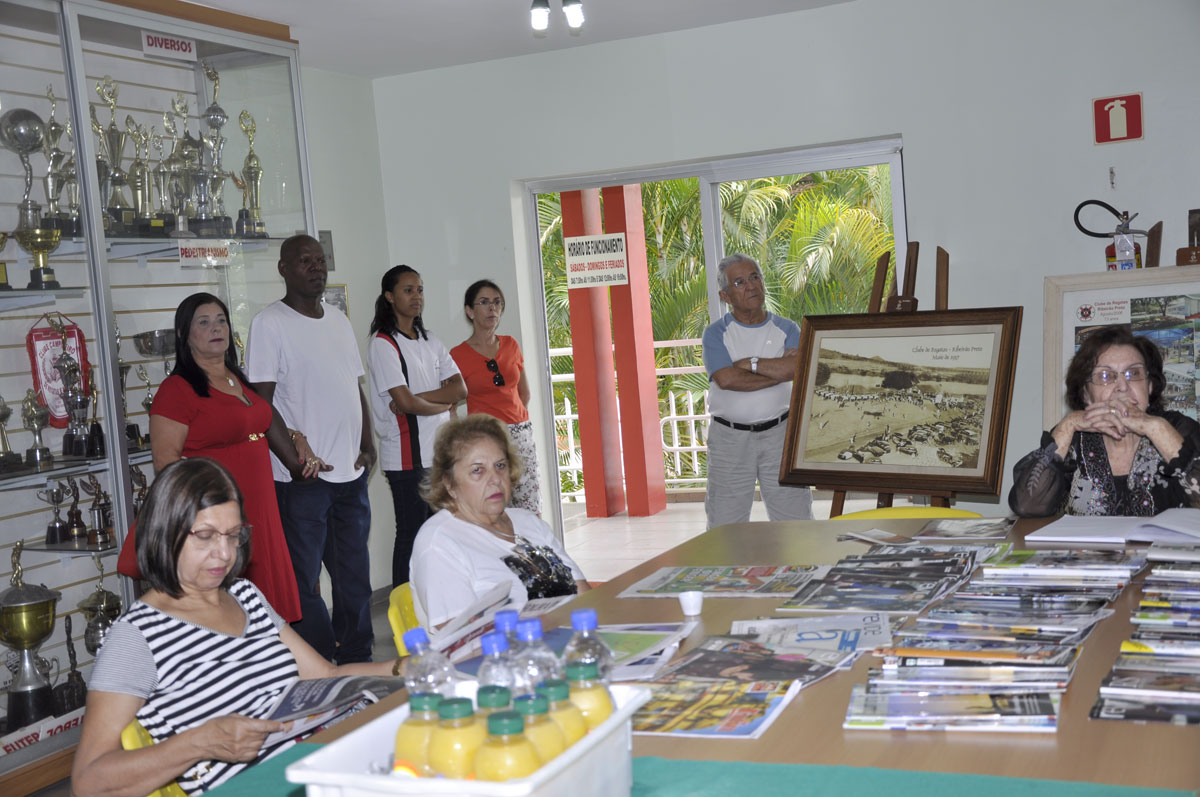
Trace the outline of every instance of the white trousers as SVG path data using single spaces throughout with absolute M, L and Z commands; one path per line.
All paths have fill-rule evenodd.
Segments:
M 745 522 L 749 519 L 757 481 L 771 521 L 812 519 L 812 494 L 809 488 L 780 485 L 778 479 L 782 459 L 787 423 L 783 422 L 766 431 L 756 432 L 736 430 L 713 421 L 708 428 L 707 454 L 708 472 L 705 504 L 708 528 L 736 522 Z

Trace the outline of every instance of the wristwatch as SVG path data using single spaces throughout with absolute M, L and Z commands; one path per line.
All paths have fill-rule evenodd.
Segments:
M 758 367 L 759 357 L 755 356 L 750 358 L 750 369 L 752 373 L 757 374 L 758 372 Z

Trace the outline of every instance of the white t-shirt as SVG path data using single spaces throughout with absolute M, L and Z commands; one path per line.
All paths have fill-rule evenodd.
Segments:
M 353 466 L 360 452 L 363 421 L 358 380 L 364 373 L 357 343 L 350 323 L 344 314 L 334 306 L 325 303 L 323 318 L 311 318 L 292 309 L 280 300 L 268 305 L 251 321 L 247 351 L 247 374 L 251 382 L 272 382 L 276 384 L 273 403 L 288 427 L 303 432 L 315 455 L 334 468 L 319 477 L 334 483 L 350 482 L 363 472 Z M 273 479 L 282 482 L 291 481 L 290 473 L 272 453 Z
M 768 313 L 765 321 L 756 325 L 746 325 L 737 321 L 729 312 L 707 327 L 702 336 L 702 354 L 707 373 L 710 379 L 715 372 L 747 357 L 774 358 L 781 357 L 786 350 L 798 347 L 800 330 L 796 322 Z M 792 383 L 787 381 L 754 391 L 733 391 L 723 389 L 710 380 L 708 401 L 711 414 L 739 423 L 755 423 L 779 418 L 790 406 Z
M 389 409 L 390 396 L 388 389 L 406 385 L 414 395 L 439 388 L 443 380 L 461 373 L 443 343 L 431 333 L 427 338 L 410 339 L 400 333 L 390 336 L 397 343 L 404 359 L 402 363 L 395 346 L 376 335 L 370 339 L 367 349 L 367 359 L 370 384 L 369 402 L 380 443 L 380 465 L 383 470 L 413 470 L 415 457 L 412 446 L 411 424 L 414 419 L 418 432 L 420 465 L 427 468 L 432 464 L 434 437 L 439 426 L 450 418 L 448 411 L 434 415 L 397 415 Z
M 512 550 L 512 544 L 501 540 L 486 530 L 458 518 L 447 509 L 442 509 L 423 524 L 415 540 L 410 565 L 410 574 L 414 604 L 418 618 L 426 627 L 435 626 L 455 618 L 494 585 L 504 582 L 511 583 L 510 597 L 515 604 L 510 607 L 519 610 L 529 599 L 524 583 L 508 567 L 503 560 Z M 571 570 L 576 581 L 585 577 L 576 563 L 570 559 L 548 525 L 534 514 L 522 509 L 510 507 L 506 511 L 516 533 L 533 545 L 550 547 Z

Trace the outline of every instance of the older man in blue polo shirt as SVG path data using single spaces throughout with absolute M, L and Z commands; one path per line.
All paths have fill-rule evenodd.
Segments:
M 708 476 L 706 508 L 708 528 L 749 519 L 756 481 L 771 520 L 812 519 L 811 490 L 780 485 L 778 479 L 782 458 L 800 331 L 797 323 L 766 312 L 762 273 L 756 261 L 742 254 L 731 254 L 717 266 L 720 295 L 731 311 L 705 329 L 703 337 L 703 360 L 710 380 L 709 407 L 712 417 L 708 437 Z

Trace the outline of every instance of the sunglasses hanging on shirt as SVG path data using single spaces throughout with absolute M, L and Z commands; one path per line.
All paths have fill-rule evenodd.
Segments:
M 488 360 L 486 364 L 487 369 L 493 374 L 493 385 L 499 387 L 506 385 L 504 377 L 500 372 L 497 361 L 493 358 Z

